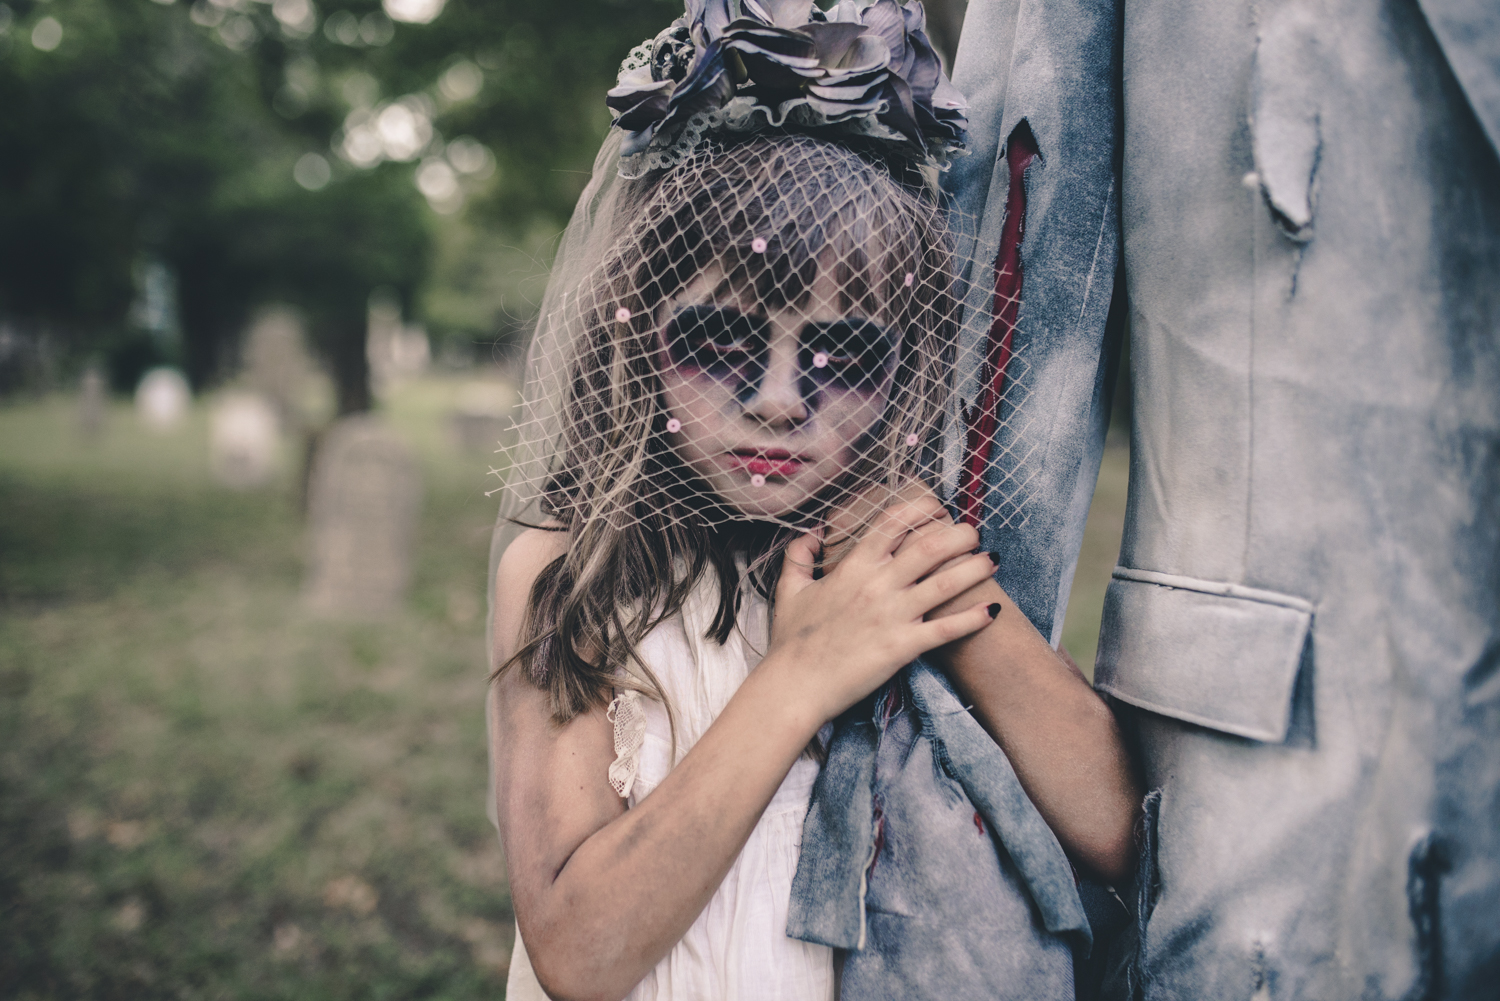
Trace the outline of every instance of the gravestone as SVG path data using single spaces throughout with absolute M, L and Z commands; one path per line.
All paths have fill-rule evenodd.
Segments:
M 370 369 L 372 388 L 378 396 L 384 396 L 395 384 L 421 375 L 427 370 L 431 357 L 430 342 L 422 326 L 404 324 L 399 302 L 392 297 L 376 293 L 371 298 L 368 312 L 367 343 L 367 358 Z
M 185 417 L 191 401 L 191 393 L 185 377 L 173 368 L 156 368 L 147 372 L 138 385 L 135 397 L 137 411 L 148 427 L 158 431 L 167 431 L 176 427 Z
M 258 393 L 226 392 L 219 398 L 212 411 L 210 423 L 210 468 L 216 480 L 233 489 L 245 490 L 264 485 L 274 474 L 279 442 L 279 417 L 273 405 Z
M 357 415 L 337 420 L 321 438 L 314 457 L 309 486 L 309 529 L 305 599 L 312 612 L 335 617 L 371 618 L 397 610 L 402 605 L 409 580 L 421 497 L 420 475 L 408 450 L 379 419 L 371 415 Z
M 103 430 L 107 406 L 107 389 L 105 377 L 97 366 L 90 365 L 84 372 L 81 380 L 79 400 L 78 424 L 81 435 L 88 440 L 96 440 Z
M 307 424 L 307 400 L 311 383 L 317 372 L 317 365 L 307 349 L 302 319 L 298 313 L 286 306 L 272 306 L 259 311 L 246 334 L 244 352 L 244 373 L 247 384 L 274 406 L 284 432 L 294 434 Z
M 499 449 L 502 436 L 511 426 L 511 413 L 517 400 L 517 394 L 510 384 L 495 381 L 466 384 L 456 396 L 455 406 L 450 416 L 453 438 L 462 450 L 474 452 L 494 452 Z

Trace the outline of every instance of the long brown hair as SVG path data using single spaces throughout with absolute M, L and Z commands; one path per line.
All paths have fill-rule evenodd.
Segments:
M 735 627 L 745 582 L 769 598 L 779 577 L 781 552 L 801 525 L 813 526 L 859 482 L 895 485 L 922 475 L 921 452 L 901 444 L 934 439 L 947 397 L 956 334 L 953 251 L 943 210 L 920 178 L 894 178 L 889 168 L 843 147 L 804 136 L 759 137 L 734 146 L 706 145 L 678 167 L 633 182 L 620 201 L 629 223 L 576 294 L 581 329 L 571 352 L 559 439 L 540 505 L 550 529 L 568 533 L 568 550 L 542 570 L 531 589 L 518 650 L 494 675 L 519 664 L 533 683 L 549 692 L 558 723 L 608 702 L 614 689 L 635 688 L 665 701 L 659 682 L 634 653 L 653 626 L 677 613 L 704 573 L 714 573 L 721 601 L 708 635 L 722 644 Z M 714 497 L 667 445 L 654 344 L 657 309 L 712 265 L 720 268 L 727 288 L 773 305 L 796 305 L 809 294 L 821 268 L 833 266 L 843 310 L 853 309 L 901 333 L 888 405 L 856 468 L 784 524 L 747 521 Z M 747 233 L 761 237 L 759 252 L 751 252 Z

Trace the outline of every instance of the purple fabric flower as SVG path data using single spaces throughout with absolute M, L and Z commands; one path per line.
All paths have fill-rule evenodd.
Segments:
M 741 99 L 760 126 L 816 128 L 872 120 L 887 130 L 859 128 L 865 135 L 886 135 L 919 156 L 959 151 L 966 141 L 965 101 L 946 76 L 925 31 L 925 14 L 920 1 L 877 0 L 864 6 L 854 0 L 842 0 L 826 14 L 805 0 L 688 0 L 686 14 L 650 43 L 650 59 L 624 70 L 606 100 L 625 136 L 622 156 L 645 152 L 656 138 L 667 143 L 694 114 L 724 108 L 731 100 Z

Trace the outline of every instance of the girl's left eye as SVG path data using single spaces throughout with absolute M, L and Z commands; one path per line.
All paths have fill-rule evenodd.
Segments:
M 894 353 L 892 339 L 886 330 L 872 321 L 859 319 L 846 319 L 826 323 L 810 324 L 804 331 L 800 358 L 802 370 L 815 379 L 822 381 L 835 381 L 852 388 L 877 380 L 885 374 Z

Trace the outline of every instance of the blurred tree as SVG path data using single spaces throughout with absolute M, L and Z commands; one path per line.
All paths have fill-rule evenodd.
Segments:
M 68 46 L 62 53 L 41 50 L 30 40 L 50 10 L 20 3 L 14 15 L 8 7 L 0 21 L 11 22 L 0 47 L 0 192 L 0 318 L 26 321 L 70 347 L 120 335 L 134 292 L 133 269 L 139 250 L 136 234 L 140 213 L 133 195 L 141 175 L 130 142 L 130 124 L 110 109 L 115 94 L 139 92 L 135 65 L 113 67 L 114 80 L 102 85 L 98 67 L 90 64 L 102 48 L 116 50 L 136 32 L 107 25 L 79 16 L 74 33 L 63 32 Z
M 316 192 L 299 190 L 225 211 L 232 238 L 224 256 L 235 273 L 250 276 L 261 297 L 295 303 L 305 311 L 315 343 L 327 360 L 335 382 L 340 414 L 370 408 L 370 376 L 365 341 L 370 295 L 376 288 L 395 292 L 408 310 L 427 268 L 428 230 L 408 172 L 389 165 L 366 172 L 352 173 Z M 192 274 L 188 255 L 184 254 L 184 278 Z M 185 314 L 190 300 L 184 298 Z
M 293 167 L 312 150 L 327 150 L 327 121 L 314 140 L 272 110 L 276 90 L 267 81 L 284 73 L 285 45 L 253 42 L 263 31 L 251 17 L 205 3 L 191 9 L 135 0 L 62 0 L 40 5 L 22 1 L 0 15 L 10 28 L 0 39 L 0 107 L 0 181 L 8 195 L 0 203 L 0 316 L 49 334 L 74 355 L 104 352 L 125 368 L 126 389 L 148 363 L 169 359 L 183 363 L 196 386 L 210 382 L 229 362 L 249 310 L 266 299 L 285 299 L 302 307 L 336 381 L 341 412 L 366 409 L 370 399 L 364 343 L 367 299 L 377 286 L 395 287 L 408 301 L 425 276 L 430 239 L 421 200 L 405 170 L 348 171 L 336 177 L 318 153 L 319 172 L 298 179 Z M 144 261 L 164 263 L 176 277 L 182 342 L 149 346 L 131 307 Z M 48 17 L 60 27 L 61 40 L 49 48 L 35 43 L 36 26 Z M 204 22 L 240 23 L 241 34 L 213 33 Z
M 173 353 L 200 387 L 224 370 L 250 308 L 270 297 L 301 305 L 338 385 L 341 412 L 369 404 L 363 305 L 375 287 L 393 287 L 411 310 L 427 273 L 431 230 L 443 221 L 422 209 L 423 197 L 441 212 L 452 212 L 471 193 L 474 224 L 515 230 L 562 225 L 582 184 L 608 120 L 601 98 L 629 45 L 653 34 L 682 9 L 677 0 L 566 0 L 543 10 L 519 0 L 360 0 L 319 10 L 308 0 L 196 0 L 190 5 L 158 0 L 9 0 L 0 6 L 0 184 L 0 317 L 46 332 L 75 356 L 106 351 L 141 365 Z M 161 261 L 176 272 L 182 343 L 151 346 L 129 314 L 143 261 Z
M 630 47 L 652 37 L 683 11 L 683 0 L 563 0 L 543 6 L 527 0 L 392 0 L 382 9 L 373 0 L 324 7 L 320 30 L 299 49 L 286 48 L 282 106 L 311 137 L 322 133 L 346 164 L 413 156 L 415 179 L 438 214 L 433 218 L 445 253 L 443 270 L 421 298 L 424 319 L 434 337 L 467 341 L 507 337 L 527 325 L 536 295 L 523 281 L 545 266 L 547 238 L 562 229 L 586 181 L 610 119 L 603 99 Z M 409 109 L 431 126 L 432 138 L 415 156 L 402 149 L 401 116 L 396 109 Z M 373 29 L 385 12 L 434 15 L 429 24 L 395 23 L 388 43 Z M 501 280 L 477 278 L 484 271 L 505 276 Z
M 967 7 L 967 0 L 926 0 L 927 31 L 942 60 L 946 72 L 951 72 Z
M 416 320 L 434 299 L 429 283 L 435 233 L 446 247 L 490 255 L 478 264 L 446 261 L 443 282 L 463 273 L 486 298 L 459 308 L 426 309 L 439 325 L 457 322 L 479 337 L 524 322 L 522 301 L 503 319 L 494 282 L 472 281 L 475 270 L 500 267 L 498 248 L 510 241 L 535 249 L 566 222 L 610 120 L 602 99 L 624 55 L 683 11 L 677 0 L 336 0 L 0 0 L 0 287 L 0 319 L 46 332 L 74 357 L 105 352 L 120 362 L 122 384 L 143 365 L 172 355 L 200 388 L 228 368 L 250 309 L 271 298 L 300 305 L 338 386 L 341 413 L 369 406 L 364 307 L 374 288 L 393 288 Z M 164 263 L 176 277 L 181 340 L 148 335 L 131 311 L 145 263 Z M 941 49 L 955 44 L 965 0 L 931 0 L 930 28 Z

